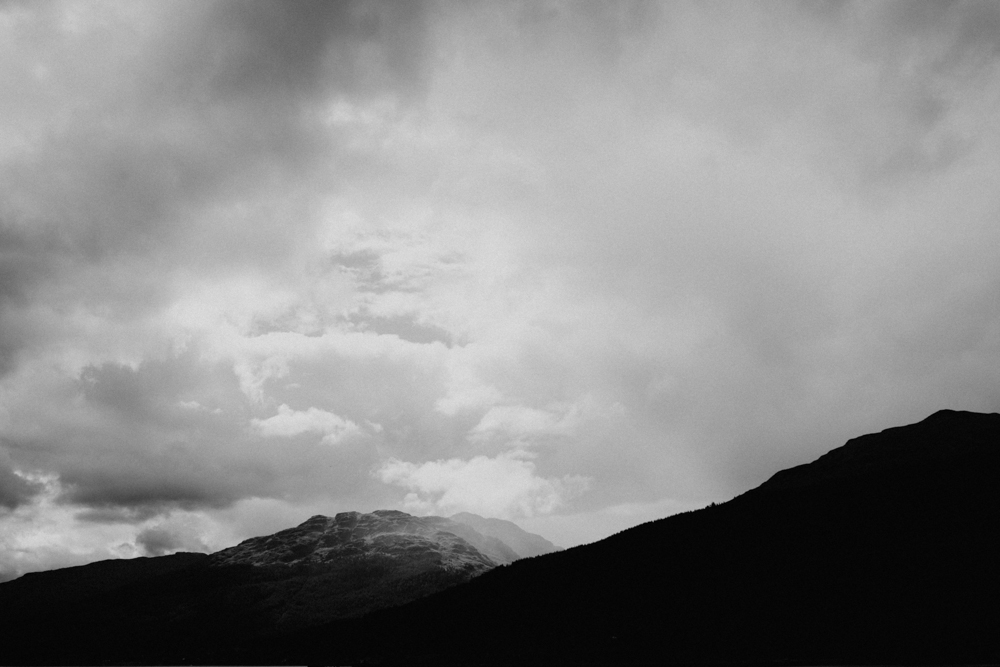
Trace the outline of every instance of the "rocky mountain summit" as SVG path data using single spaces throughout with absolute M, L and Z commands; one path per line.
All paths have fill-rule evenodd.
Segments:
M 499 538 L 461 522 L 439 516 L 417 517 L 395 510 L 378 510 L 370 513 L 344 512 L 332 517 L 317 515 L 292 528 L 250 539 L 210 555 L 192 554 L 110 561 L 29 575 L 0 585 L 0 624 L 13 636 L 52 636 L 47 660 L 59 663 L 77 662 L 81 656 L 110 656 L 101 628 L 116 628 L 115 661 L 141 663 L 148 660 L 151 637 L 185 637 L 175 652 L 167 647 L 168 662 L 182 663 L 191 659 L 184 646 L 208 647 L 200 660 L 221 661 L 242 642 L 277 637 L 339 619 L 354 618 L 376 610 L 401 605 L 469 581 L 486 572 L 518 560 L 522 556 Z M 10 661 L 27 664 L 39 660 L 38 644 L 26 641 L 7 647 Z
M 519 556 L 496 538 L 488 538 L 467 526 L 441 517 L 416 517 L 399 511 L 377 510 L 371 513 L 345 512 L 332 517 L 316 515 L 299 525 L 271 535 L 251 538 L 235 546 L 213 554 L 209 563 L 217 567 L 243 564 L 266 567 L 324 566 L 352 559 L 386 559 L 390 561 L 405 561 L 408 569 L 418 568 L 437 569 L 474 576 L 501 564 L 512 562 Z

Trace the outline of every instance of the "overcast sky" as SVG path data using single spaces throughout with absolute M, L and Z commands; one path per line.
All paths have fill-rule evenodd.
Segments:
M 511 519 L 565 547 L 593 541 L 635 524 L 741 494 L 783 468 L 807 462 L 856 435 L 922 419 L 939 408 L 997 411 L 1000 400 L 1000 6 L 993 2 L 295 2 L 37 1 L 0 3 L 0 577 L 105 558 L 213 550 L 299 523 L 312 514 L 384 508 L 446 515 L 461 511 Z

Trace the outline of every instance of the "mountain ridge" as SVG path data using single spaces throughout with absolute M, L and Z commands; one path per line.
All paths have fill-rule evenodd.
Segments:
M 7 642 L 5 656 L 21 656 L 16 662 L 31 663 L 41 660 L 39 652 L 58 663 L 76 662 L 84 655 L 101 655 L 92 662 L 104 661 L 106 648 L 97 639 L 99 626 L 116 627 L 124 638 L 115 654 L 126 662 L 143 662 L 145 648 L 160 634 L 179 634 L 217 663 L 253 637 L 272 637 L 342 618 L 356 617 L 387 606 L 396 606 L 465 582 L 521 557 L 497 537 L 482 534 L 469 525 L 439 516 L 416 517 L 397 510 L 377 510 L 367 513 L 345 511 L 334 516 L 314 515 L 296 526 L 249 539 L 211 554 L 180 554 L 158 557 L 101 561 L 82 566 L 29 574 L 0 585 L 0 622 L 15 635 L 38 636 L 44 627 L 53 627 L 42 649 L 30 643 Z M 172 654 L 168 662 L 187 661 L 186 655 Z M 222 630 L 233 641 L 222 641 L 213 634 Z M 94 628 L 93 637 L 83 628 Z
M 804 664 L 996 663 L 1000 656 L 999 570 L 995 562 L 1000 504 L 995 482 L 1000 474 L 1000 415 L 943 411 L 920 422 L 853 439 L 809 464 L 790 469 L 728 502 L 643 524 L 591 545 L 518 562 L 441 593 L 349 623 L 333 624 L 296 638 L 271 654 L 292 660 L 378 661 L 384 664 L 683 664 L 773 662 Z M 332 646 L 324 637 L 355 637 L 356 643 Z
M 506 559 L 508 555 L 483 536 L 474 534 L 463 526 L 438 517 L 417 517 L 395 510 L 376 510 L 370 513 L 344 512 L 331 517 L 317 514 L 297 526 L 269 535 L 246 539 L 238 545 L 211 554 L 210 564 L 217 567 L 226 565 L 247 564 L 257 566 L 321 566 L 334 560 L 372 555 L 400 558 L 421 549 L 437 558 L 441 567 L 447 570 L 462 571 L 474 576 L 506 561 L 491 558 L 482 553 L 472 542 L 478 542 L 486 549 L 500 552 L 499 558 Z
M 985 430 L 1000 431 L 1000 413 L 979 413 L 946 409 L 937 411 L 916 424 L 891 427 L 878 432 L 851 438 L 842 446 L 825 453 L 812 462 L 778 471 L 753 492 L 765 488 L 769 490 L 787 484 L 815 483 L 822 479 L 830 481 L 847 474 L 875 474 L 889 466 L 898 465 L 904 457 L 909 465 L 934 460 L 945 460 L 952 455 L 948 447 L 938 446 L 945 437 L 971 451 L 982 447 L 989 451 L 991 441 Z
M 45 637 L 43 642 L 6 642 L 3 662 L 57 662 L 105 662 L 109 645 L 99 639 L 102 627 L 118 628 L 119 638 L 112 650 L 120 662 L 142 662 L 158 636 L 175 635 L 185 637 L 178 650 L 186 644 L 201 647 L 196 653 L 211 662 L 219 662 L 253 637 L 270 637 L 404 603 L 462 583 L 520 557 L 497 538 L 483 535 L 467 525 L 439 516 L 417 517 L 395 510 L 378 510 L 369 513 L 343 512 L 332 517 L 316 515 L 291 528 L 249 539 L 213 554 L 177 554 L 163 557 L 101 561 L 83 566 L 30 574 L 0 585 L 0 621 L 12 636 Z M 189 652 L 173 653 L 167 662 L 189 661 Z
M 446 569 L 416 572 L 413 602 L 391 608 L 367 606 L 368 615 L 351 614 L 314 625 L 307 611 L 337 580 L 315 576 L 315 565 L 295 555 L 282 565 L 254 565 L 243 561 L 215 569 L 203 561 L 185 569 L 137 581 L 103 596 L 86 598 L 32 622 L 9 625 L 8 661 L 28 664 L 73 662 L 241 664 L 356 663 L 447 665 L 780 663 L 787 664 L 979 664 L 1000 662 L 1000 609 L 1000 570 L 995 561 L 1000 521 L 1000 415 L 943 411 L 920 422 L 854 438 L 811 463 L 789 469 L 728 502 L 646 523 L 592 544 L 513 562 L 445 586 Z M 374 566 L 348 572 L 358 582 L 380 582 L 395 560 L 383 553 Z M 330 526 L 337 518 L 317 516 L 295 527 L 304 531 Z M 351 604 L 375 602 L 364 585 L 349 591 Z M 294 590 L 273 578 L 274 573 L 298 572 Z M 279 560 L 298 543 L 292 539 L 272 554 Z M 420 530 L 437 531 L 446 519 L 435 517 Z M 113 643 L 106 639 L 106 628 L 116 628 Z

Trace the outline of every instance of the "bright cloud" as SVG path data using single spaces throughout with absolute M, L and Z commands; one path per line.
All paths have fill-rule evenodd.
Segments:
M 461 511 L 467 511 L 483 515 L 509 518 L 526 517 L 551 513 L 587 489 L 591 480 L 577 475 L 567 475 L 560 478 L 544 478 L 537 475 L 534 463 L 518 452 L 509 452 L 493 458 L 478 456 L 468 460 L 455 459 L 435 461 L 418 464 L 393 459 L 384 464 L 375 475 L 384 482 L 400 486 L 410 491 L 405 501 L 407 508 L 425 513 L 433 511 L 447 515 Z
M 304 411 L 295 411 L 285 404 L 278 407 L 278 414 L 266 419 L 251 419 L 252 426 L 264 437 L 291 437 L 306 433 L 314 433 L 322 435 L 322 442 L 329 444 L 335 444 L 345 438 L 360 432 L 359 426 L 330 412 L 311 407 Z
M 572 435 L 579 417 L 579 409 L 568 409 L 555 406 L 551 409 L 544 410 L 522 406 L 507 406 L 492 406 L 470 432 L 470 440 L 483 442 L 498 439 L 525 443 L 537 438 L 548 436 L 563 436 L 567 437 Z

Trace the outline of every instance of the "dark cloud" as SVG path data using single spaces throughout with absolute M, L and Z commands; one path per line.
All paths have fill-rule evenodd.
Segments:
M 22 437 L 9 440 L 15 460 L 25 460 L 58 476 L 59 503 L 80 509 L 77 520 L 98 523 L 138 523 L 173 511 L 229 507 L 245 498 L 288 497 L 290 487 L 296 497 L 310 498 L 320 494 L 357 492 L 367 477 L 355 475 L 356 469 L 370 466 L 372 453 L 363 442 L 335 447 L 320 443 L 321 433 L 295 438 L 266 438 L 250 427 L 250 417 L 272 417 L 275 406 L 253 406 L 244 394 L 230 363 L 206 364 L 196 345 L 186 352 L 144 361 L 134 368 L 116 362 L 84 367 L 74 384 L 48 396 L 48 404 L 42 406 L 29 402 L 12 408 L 15 423 L 41 418 L 44 437 Z M 7 504 L 18 502 L 32 490 L 20 477 L 3 478 Z M 53 419 L 52 401 L 62 404 L 64 417 Z
M 226 372 L 200 365 L 196 355 L 189 354 L 146 362 L 135 368 L 112 363 L 84 368 L 74 387 L 48 393 L 44 400 L 63 403 L 64 419 L 52 419 L 47 407 L 28 401 L 12 409 L 15 420 L 41 419 L 47 424 L 41 437 L 20 436 L 8 440 L 14 456 L 58 475 L 62 503 L 73 503 L 101 512 L 127 512 L 130 520 L 138 520 L 176 508 L 225 506 L 249 494 L 264 492 L 274 477 L 266 458 L 251 461 L 241 460 L 235 445 L 244 435 L 239 389 L 231 370 Z M 87 407 L 81 413 L 74 405 Z
M 247 414 L 231 369 L 204 367 L 193 350 L 180 356 L 142 362 L 137 368 L 111 363 L 84 368 L 79 379 L 79 396 L 102 418 L 95 424 L 81 425 L 65 436 L 71 441 L 52 454 L 51 464 L 59 473 L 64 492 L 61 500 L 104 511 L 120 508 L 145 516 L 175 508 L 226 506 L 245 496 L 264 491 L 273 477 L 266 459 L 234 462 L 236 443 L 244 437 L 242 421 Z
M 122 504 L 110 504 L 103 501 L 99 506 L 80 510 L 75 512 L 74 519 L 79 522 L 99 524 L 139 524 L 156 518 L 177 508 L 159 498 L 153 503 L 146 503 L 133 506 Z
M 198 61 L 212 63 L 203 73 L 210 86 L 224 98 L 262 97 L 309 98 L 338 89 L 348 93 L 387 90 L 397 93 L 417 84 L 421 74 L 425 7 L 423 2 L 397 2 L 296 0 L 281 2 L 227 0 L 214 6 L 206 24 L 202 48 L 207 51 L 194 56 Z
M 149 556 L 161 556 L 171 552 L 177 547 L 176 538 L 166 530 L 154 528 L 150 528 L 139 533 L 136 538 L 136 543 L 143 551 L 144 555 Z
M 0 238 L 0 291 L 0 378 L 14 368 L 19 350 L 27 343 L 30 336 L 19 316 L 18 307 L 25 281 L 20 268 L 16 265 L 17 259 L 10 258 L 18 252 Z
M 251 214 L 256 220 L 254 233 L 243 233 L 224 218 L 205 227 L 204 212 L 253 199 L 263 183 L 293 192 L 309 184 L 310 169 L 336 152 L 337 137 L 326 125 L 324 108 L 338 98 L 419 91 L 424 58 L 425 10 L 422 3 L 320 2 L 255 2 L 169 3 L 157 10 L 147 5 L 151 30 L 125 30 L 129 12 L 112 12 L 65 35 L 63 7 L 52 5 L 16 16 L 23 26 L 23 53 L 39 52 L 39 42 L 46 45 L 34 63 L 28 55 L 10 63 L 20 90 L 9 90 L 12 117 L 22 120 L 7 129 L 19 149 L 0 162 L 6 208 L 0 215 L 0 373 L 12 369 L 18 352 L 34 334 L 15 306 L 27 289 L 48 286 L 50 302 L 89 300 L 128 318 L 138 309 L 152 310 L 171 297 L 171 274 L 192 263 L 204 263 L 216 271 L 221 265 L 277 261 L 297 243 L 285 215 L 279 221 L 267 204 Z M 122 281 L 120 274 L 129 257 L 140 257 L 160 274 L 155 282 Z M 46 96 L 31 75 L 32 68 L 53 72 Z M 309 225 L 309 215 L 297 215 L 300 225 Z M 92 276 L 87 283 L 77 282 L 84 272 Z
M 88 366 L 82 369 L 79 379 L 79 389 L 83 398 L 94 408 L 111 414 L 126 424 L 140 424 L 167 429 L 188 428 L 193 431 L 212 428 L 211 410 L 223 403 L 229 407 L 233 397 L 224 395 L 227 389 L 236 390 L 235 379 L 223 369 L 207 367 L 198 362 L 197 350 L 193 348 L 179 355 L 144 360 L 136 369 L 124 364 L 109 362 L 96 366 Z M 197 404 L 201 409 L 184 408 L 183 401 L 196 401 L 196 397 L 206 401 L 207 405 Z
M 405 341 L 421 344 L 439 342 L 447 346 L 453 345 L 453 337 L 448 331 L 440 327 L 422 324 L 413 318 L 401 315 L 389 316 L 375 316 L 363 311 L 350 316 L 349 321 L 356 326 L 358 330 L 388 335 L 394 335 Z
M 238 484 L 247 480 L 237 480 L 226 484 L 221 471 L 202 472 L 195 469 L 196 460 L 179 460 L 174 455 L 159 458 L 147 457 L 137 461 L 134 455 L 129 460 L 100 467 L 86 465 L 82 462 L 66 465 L 60 476 L 64 489 L 60 501 L 103 510 L 123 507 L 136 514 L 136 518 L 143 519 L 179 508 L 186 509 L 224 507 L 251 493 L 251 489 L 240 489 Z M 95 520 L 100 514 L 88 518 Z
M 14 473 L 10 457 L 4 449 L 0 449 L 0 507 L 9 510 L 15 509 L 21 505 L 29 502 L 44 490 L 44 485 Z
M 142 551 L 144 555 L 153 557 L 165 555 L 179 551 L 208 552 L 208 547 L 197 536 L 165 527 L 150 527 L 140 532 L 136 537 L 136 544 Z
M 32 231 L 33 221 L 21 219 L 17 213 L 5 208 L 0 208 L 0 377 L 14 368 L 20 351 L 33 343 L 42 343 L 45 338 L 45 333 L 36 331 L 26 313 L 33 304 L 38 285 L 53 275 L 56 265 L 65 252 L 58 240 L 45 233 L 39 234 Z

